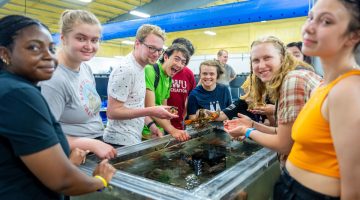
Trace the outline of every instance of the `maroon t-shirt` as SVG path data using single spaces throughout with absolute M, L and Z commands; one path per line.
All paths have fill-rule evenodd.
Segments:
M 170 96 L 167 100 L 167 105 L 174 106 L 178 107 L 178 112 L 179 118 L 171 119 L 171 123 L 175 128 L 180 129 L 184 129 L 182 121 L 184 120 L 184 116 L 185 104 L 186 99 L 192 90 L 196 87 L 196 83 L 193 72 L 188 68 L 184 67 L 182 71 L 178 72 L 172 79 L 172 86 L 170 92 Z

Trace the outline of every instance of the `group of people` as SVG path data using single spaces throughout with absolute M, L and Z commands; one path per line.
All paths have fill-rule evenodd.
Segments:
M 159 137 L 166 133 L 181 141 L 187 141 L 191 136 L 184 130 L 183 119 L 188 115 L 190 119 L 197 117 L 197 111 L 201 108 L 219 111 L 219 121 L 224 121 L 224 128 L 233 138 L 241 140 L 248 138 L 281 154 L 282 173 L 274 189 L 274 199 L 359 199 L 360 178 L 357 170 L 360 151 L 355 147 L 359 135 L 356 131 L 359 127 L 357 114 L 360 110 L 357 100 L 360 96 L 360 90 L 352 86 L 360 82 L 360 70 L 355 61 L 354 53 L 360 42 L 360 2 L 345 0 L 318 0 L 312 9 L 302 30 L 303 44 L 300 52 L 308 56 L 319 56 L 325 73 L 323 79 L 314 73 L 312 66 L 290 54 L 291 50 L 300 53 L 290 43 L 287 47 L 277 37 L 269 36 L 256 40 L 251 44 L 250 53 L 251 73 L 247 80 L 245 97 L 232 103 L 230 91 L 221 82 L 221 75 L 227 72 L 228 79 L 234 78 L 233 72 L 226 70 L 227 51 L 219 51 L 218 61 L 211 60 L 202 62 L 199 68 L 200 84 L 196 86 L 193 74 L 186 66 L 194 52 L 191 42 L 184 38 L 178 38 L 164 51 L 165 32 L 158 26 L 145 24 L 138 29 L 133 51 L 127 55 L 111 73 L 108 86 L 108 123 L 105 130 L 99 115 L 101 101 L 96 91 L 94 78 L 91 69 L 85 62 L 94 57 L 98 49 L 102 31 L 100 23 L 91 12 L 80 10 L 68 10 L 61 15 L 61 49 L 56 53 L 55 44 L 47 27 L 39 21 L 24 16 L 12 15 L 0 18 L 0 81 L 5 84 L 0 84 L 0 151 L 2 155 L 0 162 L 1 185 L 0 196 L 5 199 L 62 199 L 64 195 L 77 195 L 104 189 L 117 170 L 107 161 L 117 155 L 116 147 L 140 143 L 144 138 Z M 83 163 L 87 152 L 92 152 L 102 159 L 90 178 L 76 167 Z M 266 125 L 255 120 L 254 114 L 264 114 L 274 118 L 274 122 Z M 263 106 L 270 103 L 274 106 Z

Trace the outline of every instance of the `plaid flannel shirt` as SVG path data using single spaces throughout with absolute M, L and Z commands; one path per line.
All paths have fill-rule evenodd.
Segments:
M 309 70 L 303 69 L 299 70 L 294 70 L 288 73 L 284 79 L 283 83 L 281 87 L 280 96 L 278 103 L 278 124 L 283 124 L 291 122 L 294 122 L 302 108 L 308 100 L 312 91 L 320 84 L 321 77 Z

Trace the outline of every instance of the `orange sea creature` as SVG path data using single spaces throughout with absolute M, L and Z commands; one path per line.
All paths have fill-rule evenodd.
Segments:
M 204 109 L 199 109 L 197 118 L 193 119 L 185 120 L 185 125 L 194 125 L 195 127 L 200 128 L 206 126 L 209 122 L 213 121 L 220 116 L 220 111 L 211 111 Z

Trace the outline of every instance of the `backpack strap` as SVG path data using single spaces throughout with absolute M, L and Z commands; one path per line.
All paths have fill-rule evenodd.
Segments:
M 157 63 L 156 62 L 153 66 L 153 67 L 155 71 L 155 75 L 154 88 L 154 93 L 158 85 L 160 77 L 160 72 L 159 67 Z

